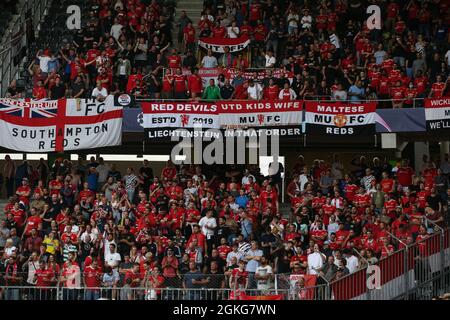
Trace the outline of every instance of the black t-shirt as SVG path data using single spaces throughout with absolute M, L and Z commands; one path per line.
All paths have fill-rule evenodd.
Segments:
M 434 196 L 431 195 L 427 197 L 427 201 L 430 207 L 434 210 L 438 210 L 439 208 L 439 204 L 441 201 L 441 199 L 439 195 L 437 194 Z
M 50 91 L 51 99 L 55 99 L 53 100 L 64 98 L 65 96 L 66 88 L 64 84 L 59 84 L 61 85 L 56 85 L 52 87 Z
M 208 279 L 209 277 L 209 281 L 206 286 L 208 288 L 221 288 L 221 285 L 225 278 L 223 274 L 219 272 L 213 273 L 210 271 L 209 270 L 207 277 Z
M 84 84 L 82 82 L 78 83 L 74 83 L 76 82 L 72 83 L 71 88 L 72 92 L 72 96 L 75 96 L 84 89 Z

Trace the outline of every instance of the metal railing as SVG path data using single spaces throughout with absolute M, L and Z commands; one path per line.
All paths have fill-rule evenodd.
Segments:
M 14 61 L 21 48 L 27 46 L 27 40 L 26 25 L 27 19 L 26 15 L 29 10 L 31 10 L 31 17 L 33 26 L 33 30 L 37 31 L 42 20 L 45 14 L 45 12 L 52 0 L 35 0 L 33 1 L 25 1 L 25 3 L 19 10 L 18 16 L 16 20 L 8 31 L 9 35 L 9 41 L 6 42 L 0 52 L 0 96 L 4 97 L 8 87 L 11 81 L 16 78 L 20 68 L 21 61 Z

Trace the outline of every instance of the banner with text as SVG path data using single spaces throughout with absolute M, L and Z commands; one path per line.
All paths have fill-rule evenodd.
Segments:
M 205 49 L 210 49 L 216 53 L 224 53 L 227 46 L 230 48 L 230 52 L 237 52 L 245 49 L 250 43 L 250 39 L 246 36 L 244 36 L 237 38 L 208 38 L 204 37 L 199 39 L 198 44 L 201 47 Z
M 443 98 L 441 99 L 425 99 L 425 113 L 426 127 L 428 132 L 440 134 L 450 134 L 450 98 Z
M 204 133 L 206 129 L 221 129 L 222 134 L 226 136 L 258 135 L 263 134 L 288 136 L 301 134 L 300 126 L 302 121 L 302 101 L 220 101 L 216 103 L 193 102 L 189 103 L 172 103 L 142 102 L 143 113 L 139 120 L 146 131 L 147 138 L 169 140 L 174 135 L 185 135 L 195 131 L 194 137 Z M 250 131 L 250 127 L 256 130 Z
M 104 102 L 100 102 L 93 99 L 70 99 L 39 101 L 28 100 L 0 99 L 0 145 L 6 148 L 26 152 L 46 152 L 87 149 L 119 145 L 121 144 L 123 110 L 121 106 L 114 106 L 114 96 L 108 96 Z
M 328 143 L 331 141 L 338 143 L 366 143 L 374 140 L 376 119 L 376 102 L 362 103 L 319 102 L 307 101 L 305 104 L 305 132 L 307 135 L 307 143 Z

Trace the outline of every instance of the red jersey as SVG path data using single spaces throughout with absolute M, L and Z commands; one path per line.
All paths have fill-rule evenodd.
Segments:
M 266 27 L 262 24 L 258 25 L 257 25 L 254 30 L 254 37 L 255 41 L 264 41 L 266 36 L 267 31 Z
M 35 271 L 36 281 L 36 287 L 49 287 L 51 284 L 52 278 L 54 277 L 54 273 L 53 270 L 49 269 L 43 269 L 45 270 L 39 269 Z
M 36 229 L 37 230 L 39 226 L 42 222 L 42 218 L 41 218 L 38 216 L 30 216 L 27 220 L 27 226 L 24 232 L 27 236 L 31 234 L 31 230 L 34 229 Z
M 227 245 L 221 245 L 217 247 L 217 250 L 220 257 L 224 260 L 226 260 L 228 253 L 232 251 L 231 247 Z
M 173 180 L 175 177 L 177 172 L 175 167 L 165 167 L 162 172 L 162 175 L 163 177 L 168 179 L 169 180 Z
M 418 77 L 414 79 L 414 85 L 417 90 L 417 93 L 420 94 L 424 93 L 427 85 L 427 77 L 423 76 L 422 77 Z
M 190 27 L 186 26 L 183 31 L 184 35 L 185 35 L 186 43 L 194 43 L 195 41 L 195 31 L 194 27 Z
M 446 83 L 441 83 L 435 82 L 437 83 L 433 83 L 431 89 L 433 99 L 434 98 L 439 98 L 443 97 L 444 90 L 446 85 L 444 84 Z
M 318 30 L 322 30 L 326 28 L 327 24 L 327 19 L 328 19 L 327 15 L 318 15 L 316 18 L 316 26 Z
M 172 77 L 174 78 L 174 91 L 177 92 L 186 92 L 186 77 L 183 75 L 176 74 Z
M 47 92 L 45 88 L 43 87 L 34 87 L 32 91 L 32 96 L 33 94 L 34 99 L 38 100 L 43 99 L 47 97 Z
M 168 57 L 168 66 L 173 69 L 181 67 L 181 57 L 178 55 L 172 55 Z
M 102 270 L 98 265 L 97 269 L 95 269 L 90 265 L 88 265 L 84 270 L 84 279 L 86 287 L 91 288 L 96 288 L 100 287 L 101 283 Z
M 399 87 L 392 87 L 390 91 L 390 95 L 393 100 L 397 103 L 404 98 L 405 90 L 405 88 L 401 86 Z
M 55 194 L 59 195 L 61 189 L 63 185 L 63 183 L 57 180 L 53 180 L 49 182 L 50 193 L 51 195 Z
M 202 92 L 203 85 L 202 83 L 202 79 L 199 75 L 193 74 L 188 77 L 188 90 L 189 92 L 198 94 Z
M 261 6 L 259 3 L 253 4 L 251 4 L 249 10 L 249 21 L 256 21 L 260 19 L 261 19 Z
M 354 200 L 356 191 L 360 188 L 354 184 L 348 184 L 344 187 L 345 196 L 349 202 Z
M 265 88 L 264 93 L 264 98 L 268 100 L 277 100 L 279 95 L 279 88 L 277 85 L 273 85 Z
M 396 173 L 398 181 L 401 186 L 407 186 L 411 185 L 412 181 L 412 177 L 414 174 L 414 170 L 410 167 L 400 167 L 397 171 L 397 173 Z
M 394 185 L 394 180 L 389 178 L 385 179 L 382 179 L 380 183 L 381 187 L 381 190 L 385 193 L 389 193 L 391 192 Z
M 389 78 L 386 77 L 382 77 L 379 79 L 378 92 L 381 95 L 385 95 L 389 94 L 389 90 L 390 86 L 389 82 Z

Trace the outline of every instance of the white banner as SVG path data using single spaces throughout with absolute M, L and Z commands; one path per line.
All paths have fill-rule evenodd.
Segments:
M 0 145 L 8 149 L 26 152 L 46 152 L 87 149 L 118 145 L 121 145 L 123 109 L 114 105 L 114 97 L 109 95 L 103 103 L 92 99 L 68 99 L 44 101 L 0 99 Z

